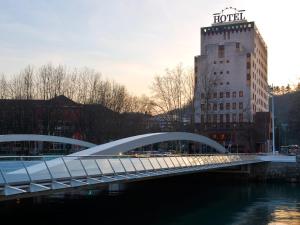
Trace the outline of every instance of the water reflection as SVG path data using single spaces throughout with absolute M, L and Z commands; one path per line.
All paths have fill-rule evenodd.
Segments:
M 12 224 L 20 223 L 41 224 L 74 224 L 97 225 L 108 224 L 180 225 L 210 224 L 215 225 L 221 224 L 236 225 L 261 225 L 274 224 L 278 225 L 293 224 L 300 224 L 300 186 L 287 184 L 248 184 L 203 182 L 202 178 L 197 177 L 177 178 L 165 181 L 159 180 L 130 187 L 124 192 L 111 194 L 103 191 L 89 191 L 71 194 L 63 197 L 58 194 L 48 198 L 29 200 L 21 200 L 18 205 L 14 202 L 9 204 L 0 203 L 0 217 L 3 221 L 10 220 Z

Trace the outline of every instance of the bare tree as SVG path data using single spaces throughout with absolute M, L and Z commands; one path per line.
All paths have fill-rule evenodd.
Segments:
M 171 130 L 178 130 L 182 129 L 182 124 L 184 113 L 183 108 L 190 104 L 193 98 L 194 89 L 193 74 L 189 70 L 185 70 L 181 64 L 179 64 L 173 69 L 166 69 L 165 74 L 155 76 L 154 80 L 151 87 L 153 94 L 152 98 L 154 114 L 157 114 Z

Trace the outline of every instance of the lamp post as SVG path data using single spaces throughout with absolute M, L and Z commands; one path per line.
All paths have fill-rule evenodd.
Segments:
M 274 96 L 271 90 L 271 88 L 269 88 L 269 94 L 272 100 L 272 104 L 271 102 L 272 106 L 271 110 L 272 112 L 272 153 L 274 156 L 275 152 L 275 122 L 273 121 L 275 121 L 274 117 L 275 119 L 274 108 Z

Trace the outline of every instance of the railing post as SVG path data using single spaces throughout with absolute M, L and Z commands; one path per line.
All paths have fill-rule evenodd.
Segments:
M 49 174 L 52 181 L 54 181 L 54 178 L 52 172 L 51 172 L 49 167 L 46 161 L 45 160 L 44 158 L 43 161 L 45 164 Z
M 24 168 L 26 172 L 29 179 L 29 183 L 32 183 L 32 180 L 27 168 L 26 167 L 22 157 L 21 158 L 22 161 L 21 161 Z
M 8 183 L 6 177 L 5 177 L 3 172 L 1 167 L 0 169 L 0 173 L 3 179 L 4 183 L 4 185 L 8 185 Z
M 107 160 L 109 164 L 112 169 L 115 176 L 117 175 L 117 174 L 110 161 L 108 157 Z
M 124 170 L 125 174 L 129 174 L 128 173 L 123 163 L 122 162 L 120 157 L 118 157 L 119 161 L 121 164 Z
M 80 158 L 78 159 L 83 169 L 85 174 L 86 174 L 86 178 L 87 177 L 89 176 Z
M 96 159 L 94 159 L 95 162 L 97 167 L 100 172 L 100 175 L 103 176 L 104 175 Z
M 64 164 L 71 179 L 73 179 L 73 177 L 65 161 L 63 157 L 60 157 L 62 160 Z

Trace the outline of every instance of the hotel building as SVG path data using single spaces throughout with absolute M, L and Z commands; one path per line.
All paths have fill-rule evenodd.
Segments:
M 233 141 L 232 135 L 233 129 L 241 131 L 249 128 L 249 126 L 254 124 L 257 114 L 261 121 L 263 113 L 269 111 L 267 47 L 254 22 L 248 22 L 242 17 L 234 21 L 226 22 L 215 19 L 215 23 L 208 27 L 201 28 L 201 54 L 195 57 L 195 95 L 194 99 L 195 115 L 195 122 L 196 126 L 199 131 L 207 131 L 211 137 L 227 145 L 237 144 L 237 140 Z M 265 142 L 270 139 L 269 131 L 266 131 L 265 137 Z M 265 113 L 267 120 L 271 120 L 269 114 Z M 271 127 L 267 121 L 266 126 Z M 244 143 L 240 143 L 247 149 Z

